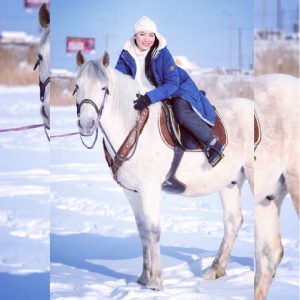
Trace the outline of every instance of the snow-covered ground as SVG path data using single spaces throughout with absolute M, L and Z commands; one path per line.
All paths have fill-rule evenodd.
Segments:
M 50 269 L 49 264 L 50 230 L 49 205 L 50 201 L 49 192 L 49 144 L 42 127 L 32 130 L 0 133 L 0 300 L 48 299 L 49 291 L 49 275 Z M 42 123 L 39 111 L 39 86 L 15 87 L 0 86 L 0 129 Z
M 103 154 L 100 140 L 94 150 L 88 150 L 81 144 L 79 136 L 74 136 L 52 139 L 50 148 L 42 128 L 31 131 L 0 133 L 0 167 L 0 299 L 49 299 L 49 272 L 51 276 L 50 299 L 84 300 L 110 299 L 253 299 L 254 259 L 253 224 L 253 203 L 251 193 L 247 182 L 242 192 L 242 206 L 244 222 L 230 257 L 226 276 L 214 281 L 204 281 L 200 276 L 211 263 L 217 251 L 223 235 L 222 208 L 217 193 L 203 198 L 187 198 L 162 194 L 162 206 L 161 217 L 162 229 L 161 248 L 164 277 L 164 291 L 159 292 L 149 291 L 135 282 L 142 269 L 141 247 L 132 212 L 121 189 L 112 179 Z M 289 196 L 282 206 L 282 235 L 285 253 L 269 293 L 269 299 L 298 299 L 299 279 L 298 221 Z M 42 122 L 39 114 L 38 89 L 34 87 L 0 87 L 0 128 L 14 127 Z M 76 131 L 76 107 L 52 107 L 51 112 L 51 135 Z M 49 253 L 51 253 L 51 272 L 49 265 Z

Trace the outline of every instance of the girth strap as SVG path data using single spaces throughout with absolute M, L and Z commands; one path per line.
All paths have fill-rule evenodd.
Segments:
M 139 112 L 139 117 L 138 124 L 133 127 L 129 133 L 121 146 L 114 157 L 112 158 L 107 149 L 104 138 L 103 141 L 103 146 L 106 159 L 107 162 L 112 171 L 114 180 L 122 187 L 132 191 L 137 192 L 137 191 L 127 188 L 118 180 L 118 171 L 124 162 L 128 160 L 127 158 L 134 146 L 138 143 L 138 139 L 142 132 L 144 127 L 147 122 L 149 115 L 149 110 L 150 109 L 146 108 Z

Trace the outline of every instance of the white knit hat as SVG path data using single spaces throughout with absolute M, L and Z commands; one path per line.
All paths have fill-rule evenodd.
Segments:
M 144 16 L 136 22 L 134 26 L 134 33 L 132 39 L 136 39 L 135 38 L 134 36 L 137 32 L 145 30 L 148 31 L 155 33 L 156 36 L 159 41 L 159 48 L 164 48 L 167 44 L 166 40 L 165 39 L 161 34 L 157 32 L 157 27 L 155 23 L 149 18 L 145 16 Z
M 155 33 L 157 36 L 157 27 L 155 23 L 149 18 L 145 16 L 144 16 L 136 22 L 134 26 L 134 36 L 137 32 L 142 31 L 149 31 Z

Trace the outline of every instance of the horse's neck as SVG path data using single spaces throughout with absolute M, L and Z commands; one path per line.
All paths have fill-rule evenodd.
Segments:
M 43 35 L 40 42 L 39 47 L 39 52 L 42 54 L 43 58 L 43 64 L 44 68 L 40 69 L 40 77 L 44 82 L 50 75 L 50 28 L 45 28 L 47 29 L 43 29 Z
M 110 68 L 109 72 L 110 80 L 109 90 L 110 94 L 108 96 L 101 121 L 105 131 L 108 137 L 116 151 L 117 151 L 124 141 L 131 129 L 135 126 L 137 118 L 137 111 L 134 110 L 133 106 L 133 102 L 136 98 L 136 94 L 137 90 L 134 81 L 127 77 L 126 75 L 118 74 L 116 70 Z

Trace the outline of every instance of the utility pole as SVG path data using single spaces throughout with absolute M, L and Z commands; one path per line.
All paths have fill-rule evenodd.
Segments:
M 281 14 L 282 16 L 281 7 L 281 0 L 277 0 L 277 30 L 280 31 L 282 30 L 282 18 Z
M 230 13 L 224 10 L 221 11 L 228 16 L 228 69 L 231 70 L 232 66 L 231 58 L 232 46 L 232 17 Z
M 239 37 L 238 39 L 239 41 L 238 45 L 239 49 L 238 49 L 239 51 L 239 68 L 241 71 L 243 67 L 242 60 L 242 30 L 240 27 L 238 31 L 239 35 L 238 33 Z

